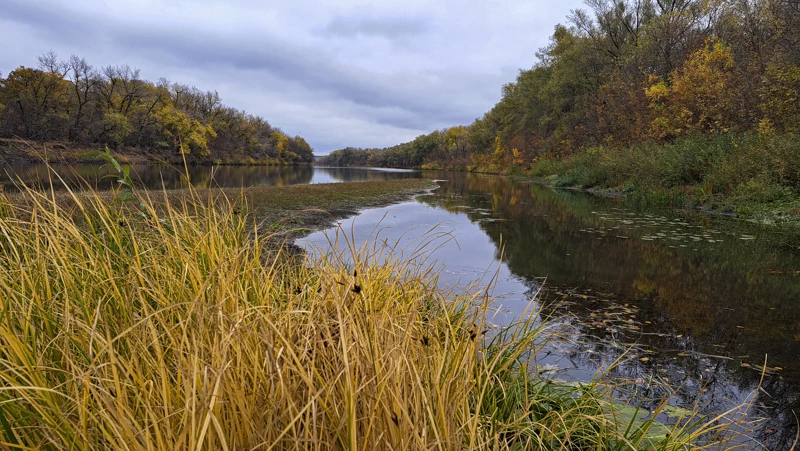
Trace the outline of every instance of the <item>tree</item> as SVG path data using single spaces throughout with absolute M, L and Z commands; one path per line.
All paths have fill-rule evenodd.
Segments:
M 466 157 L 467 146 L 469 137 L 469 132 L 467 128 L 462 126 L 456 126 L 446 130 L 444 137 L 444 144 L 446 147 L 450 156 L 455 159 L 462 159 Z
M 726 132 L 737 128 L 738 120 L 736 104 L 737 100 L 734 87 L 733 58 L 730 49 L 718 41 L 707 45 L 692 54 L 680 69 L 671 75 L 669 84 L 657 77 L 652 78 L 652 85 L 645 90 L 656 116 L 652 124 L 652 135 L 662 139 L 696 131 L 710 133 Z
M 53 73 L 23 67 L 19 67 L 10 73 L 4 83 L 3 95 L 5 104 L 8 110 L 6 116 L 6 129 L 13 134 L 35 140 L 60 139 L 63 135 L 64 120 L 67 112 L 68 94 L 68 85 L 58 73 Z
M 157 114 L 158 120 L 163 129 L 165 136 L 172 141 L 172 147 L 179 155 L 187 155 L 195 152 L 202 156 L 206 156 L 210 154 L 208 145 L 209 141 L 215 137 L 216 133 L 210 125 L 205 125 L 195 119 L 190 118 L 186 113 L 179 110 L 170 102 L 160 109 Z
M 84 58 L 72 55 L 67 62 L 60 61 L 53 51 L 40 56 L 38 69 L 20 67 L 4 78 L 0 77 L 0 137 L 18 137 L 31 140 L 66 140 L 70 143 L 93 147 L 111 146 L 121 150 L 136 148 L 152 153 L 168 153 L 158 158 L 169 160 L 176 155 L 191 155 L 195 161 L 244 162 L 313 162 L 313 150 L 302 137 L 290 138 L 275 129 L 264 119 L 224 105 L 217 91 L 206 91 L 161 79 L 154 83 L 141 79 L 139 70 L 126 65 L 110 65 L 96 71 Z
M 72 55 L 67 65 L 74 95 L 73 100 L 72 117 L 73 115 L 72 124 L 69 131 L 68 139 L 72 141 L 84 138 L 85 126 L 84 121 L 87 107 L 92 100 L 92 96 L 100 81 L 92 66 L 88 64 L 84 58 Z
M 274 131 L 271 136 L 272 140 L 273 148 L 276 150 L 278 158 L 282 159 L 286 157 L 289 150 L 289 141 L 288 137 L 279 131 Z
M 298 161 L 309 163 L 313 162 L 313 151 L 310 145 L 306 141 L 306 140 L 299 136 L 295 136 L 289 140 L 289 151 L 293 154 L 298 156 Z
M 760 94 L 760 106 L 763 113 L 763 118 L 760 124 L 762 131 L 792 132 L 796 133 L 800 132 L 800 66 L 794 65 L 770 65 L 767 70 L 764 85 Z

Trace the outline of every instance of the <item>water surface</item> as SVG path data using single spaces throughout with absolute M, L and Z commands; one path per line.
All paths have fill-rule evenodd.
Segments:
M 133 166 L 132 173 L 138 184 L 153 188 L 185 188 L 189 179 L 195 187 L 273 186 L 418 177 L 438 179 L 439 189 L 414 201 L 368 211 L 342 223 L 359 243 L 377 239 L 400 243 L 407 256 L 413 254 L 415 240 L 433 228 L 440 233 L 437 246 L 429 246 L 428 261 L 440 265 L 442 288 L 464 289 L 474 280 L 494 281 L 493 292 L 498 297 L 496 322 L 508 322 L 521 313 L 535 292 L 553 315 L 568 314 L 559 320 L 573 339 L 547 350 L 541 364 L 557 378 L 587 379 L 625 353 L 626 362 L 615 369 L 614 374 L 639 380 L 644 388 L 652 377 L 682 387 L 670 402 L 683 405 L 699 399 L 706 412 L 720 412 L 747 399 L 758 385 L 765 356 L 769 370 L 756 397 L 753 414 L 770 418 L 754 435 L 771 449 L 788 449 L 797 431 L 794 413 L 800 411 L 800 240 L 796 234 L 741 221 L 690 212 L 657 211 L 633 208 L 622 201 L 551 189 L 498 177 L 458 173 L 398 171 L 363 168 L 285 167 L 190 167 L 187 172 L 164 166 Z M 0 166 L 0 183 L 13 190 L 12 178 L 20 177 L 28 184 L 48 186 L 53 174 L 43 166 Z M 69 184 L 107 187 L 115 182 L 95 166 L 55 167 Z M 315 233 L 298 243 L 310 249 L 324 249 L 328 242 L 323 233 Z M 665 394 L 655 389 L 648 397 L 654 400 Z
M 751 398 L 762 376 L 758 367 L 767 358 L 768 373 L 755 399 L 752 415 L 771 418 L 754 435 L 771 449 L 788 449 L 796 433 L 795 413 L 800 407 L 800 258 L 795 235 L 745 222 L 692 212 L 643 211 L 626 206 L 622 201 L 551 189 L 498 177 L 464 174 L 425 173 L 439 180 L 440 189 L 413 202 L 367 211 L 342 223 L 342 227 L 358 244 L 376 239 L 407 246 L 433 227 L 455 239 L 442 239 L 428 257 L 442 269 L 440 284 L 445 288 L 465 286 L 468 281 L 483 277 L 486 282 L 496 273 L 494 294 L 499 296 L 500 320 L 519 314 L 542 286 L 541 300 L 556 303 L 547 313 L 569 313 L 572 343 L 563 343 L 540 363 L 559 378 L 587 379 L 625 352 L 625 362 L 611 373 L 639 380 L 644 388 L 651 377 L 681 387 L 670 402 L 685 406 L 699 399 L 703 412 L 721 412 Z M 313 252 L 324 252 L 333 231 L 315 233 L 298 242 Z M 648 395 L 653 402 L 665 394 L 656 390 Z
M 130 165 L 131 177 L 139 186 L 155 189 L 164 187 L 168 189 L 184 188 L 190 184 L 196 188 L 219 187 L 278 186 L 298 184 L 310 184 L 391 179 L 413 177 L 420 177 L 419 173 L 414 171 L 373 168 L 333 168 L 302 166 L 193 166 L 182 168 L 165 165 Z M 0 184 L 8 191 L 16 189 L 16 184 L 20 181 L 33 187 L 48 187 L 52 184 L 57 188 L 63 188 L 64 182 L 72 188 L 85 188 L 108 189 L 116 183 L 113 171 L 100 165 L 74 165 L 54 164 L 49 167 L 43 164 L 0 164 Z

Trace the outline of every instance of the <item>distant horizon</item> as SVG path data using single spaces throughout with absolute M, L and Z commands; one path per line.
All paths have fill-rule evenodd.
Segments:
M 571 9 L 582 7 L 580 0 L 542 4 L 520 1 L 452 3 L 410 2 L 297 2 L 267 5 L 251 0 L 237 0 L 224 6 L 205 0 L 194 2 L 155 0 L 138 0 L 101 5 L 95 0 L 82 0 L 65 4 L 52 0 L 3 0 L 4 17 L 0 19 L 8 40 L 16 43 L 0 54 L 0 72 L 4 77 L 19 66 L 36 67 L 36 56 L 52 50 L 64 59 L 77 54 L 96 67 L 125 64 L 141 69 L 142 77 L 153 82 L 162 77 L 206 91 L 218 91 L 225 104 L 262 117 L 289 135 L 304 137 L 319 156 L 344 147 L 382 148 L 413 140 L 416 136 L 454 125 L 468 125 L 500 100 L 502 86 L 514 80 L 519 70 L 531 67 L 536 62 L 535 51 L 546 46 L 556 24 L 565 22 Z

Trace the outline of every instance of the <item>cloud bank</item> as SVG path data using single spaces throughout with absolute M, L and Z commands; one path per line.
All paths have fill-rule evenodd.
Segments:
M 125 63 L 141 68 L 144 78 L 154 80 L 160 77 L 219 92 L 226 104 L 261 116 L 290 134 L 304 136 L 320 155 L 345 146 L 384 147 L 407 141 L 432 130 L 472 122 L 499 100 L 502 85 L 514 79 L 519 68 L 530 67 L 535 61 L 534 52 L 545 44 L 553 29 L 579 3 L 569 0 L 555 5 L 524 1 L 432 1 L 418 0 L 372 2 L 349 0 L 326 3 L 301 0 L 290 2 L 239 0 L 224 3 L 204 0 L 55 1 L 49 0 L 0 0 L 0 23 L 7 44 L 0 54 L 0 70 L 4 75 L 20 65 L 35 66 L 37 55 L 52 49 L 65 59 L 71 54 L 82 56 L 96 66 Z

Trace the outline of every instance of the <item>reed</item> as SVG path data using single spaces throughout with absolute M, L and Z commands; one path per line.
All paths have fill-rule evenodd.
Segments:
M 539 315 L 535 300 L 516 324 L 493 330 L 487 319 L 492 300 L 484 291 L 461 295 L 437 292 L 431 266 L 394 259 L 391 247 L 349 248 L 315 260 L 283 254 L 257 227 L 241 201 L 189 191 L 179 202 L 164 192 L 138 192 L 136 204 L 115 203 L 95 193 L 71 195 L 69 207 L 47 192 L 23 190 L 24 202 L 0 202 L 0 449 L 238 450 L 243 449 L 679 449 L 725 447 L 734 434 L 723 417 L 704 420 L 694 414 L 656 434 L 653 420 L 620 421 L 620 411 L 602 379 L 578 386 L 545 379 L 536 373 L 535 355 L 552 332 Z

